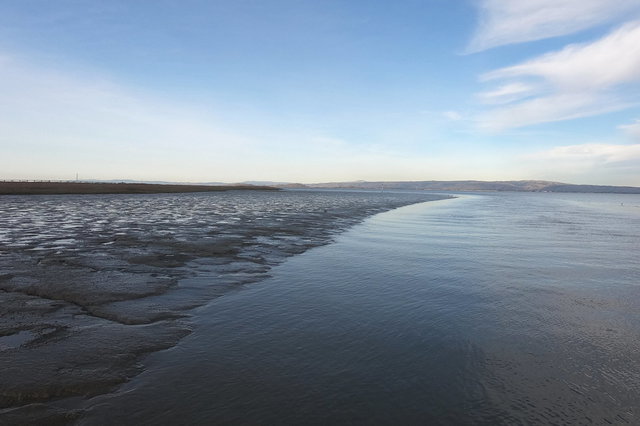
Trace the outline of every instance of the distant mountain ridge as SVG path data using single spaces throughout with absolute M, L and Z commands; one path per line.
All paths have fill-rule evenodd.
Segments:
M 336 182 L 309 184 L 271 184 L 283 188 L 312 188 L 375 189 L 418 190 L 441 191 L 505 191 L 528 192 L 567 192 L 590 193 L 625 193 L 640 194 L 640 187 L 600 185 L 580 185 L 537 180 L 507 181 L 486 181 L 465 180 L 461 181 L 368 181 Z

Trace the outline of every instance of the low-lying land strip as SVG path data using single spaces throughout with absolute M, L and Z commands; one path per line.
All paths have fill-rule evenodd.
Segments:
M 238 190 L 278 190 L 274 187 L 249 185 L 207 185 L 173 184 L 127 183 L 78 182 L 63 182 L 31 181 L 29 182 L 0 182 L 0 195 L 30 195 L 53 194 L 136 194 L 169 193 L 204 192 Z

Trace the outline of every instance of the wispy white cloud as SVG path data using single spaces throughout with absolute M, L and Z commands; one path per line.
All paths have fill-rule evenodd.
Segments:
M 624 131 L 633 138 L 639 141 L 640 141 L 640 119 L 636 119 L 633 123 L 619 126 L 619 130 L 620 129 Z
M 45 64 L 36 64 L 0 52 L 0 156 L 0 179 L 72 179 L 77 171 L 81 178 L 111 179 L 126 178 L 152 180 L 201 181 L 221 181 L 268 180 L 302 182 L 366 179 L 422 179 L 426 168 L 436 176 L 455 177 L 455 163 L 438 158 L 424 157 L 392 144 L 353 141 L 338 132 L 293 124 L 289 128 L 276 130 L 261 123 L 259 113 L 249 116 L 232 116 L 232 122 L 219 118 L 215 111 L 225 108 L 221 104 L 192 105 L 127 87 L 99 73 L 88 71 L 70 70 Z M 479 168 L 469 166 L 461 168 L 468 174 Z M 493 173 L 498 167 L 489 167 L 487 173 Z M 441 117 L 441 110 L 432 114 Z M 397 132 L 392 136 L 401 140 Z
M 525 42 L 569 34 L 601 24 L 610 22 L 621 17 L 637 16 L 640 12 L 640 2 L 635 0 L 494 0 L 479 0 L 480 21 L 477 30 L 468 47 L 467 52 L 476 52 L 503 45 Z
M 550 180 L 578 183 L 622 185 L 640 185 L 640 144 L 633 144 L 627 145 L 603 143 L 588 143 L 575 145 L 559 146 L 543 151 L 523 156 L 519 160 L 520 166 L 534 176 L 543 177 Z
M 530 158 L 545 160 L 570 160 L 590 163 L 591 164 L 603 164 L 624 163 L 632 161 L 640 161 L 640 144 L 625 145 L 591 143 L 584 144 L 555 147 L 549 150 L 531 155 Z
M 447 111 L 443 112 L 443 116 L 447 119 L 451 121 L 458 121 L 462 119 L 463 117 L 459 112 L 451 110 L 452 111 Z
M 56 70 L 22 61 L 5 54 L 0 67 L 0 148 L 3 153 L 0 157 L 0 178 L 64 178 L 77 171 L 86 178 L 155 178 L 179 180 L 212 179 L 227 175 L 232 179 L 238 174 L 227 173 L 233 168 L 231 160 L 260 148 L 260 142 L 220 124 L 215 114 L 203 109 L 192 107 L 127 88 L 95 73 L 87 72 Z
M 490 72 L 481 77 L 486 80 L 528 76 L 540 77 L 557 87 L 568 90 L 574 89 L 579 90 L 589 87 L 596 89 L 604 89 L 620 83 L 640 80 L 640 22 L 632 22 L 624 25 L 601 39 L 591 43 L 569 45 L 557 52 L 553 52 L 515 66 L 507 67 Z
M 491 91 L 483 92 L 478 94 L 479 98 L 484 102 L 490 104 L 495 104 L 510 103 L 528 96 L 537 90 L 534 86 L 520 82 L 511 83 L 505 84 Z
M 636 104 L 634 101 L 621 99 L 610 95 L 604 95 L 585 93 L 559 93 L 553 95 L 545 96 L 495 109 L 479 116 L 479 126 L 483 129 L 494 132 L 512 128 L 522 127 L 542 123 L 555 122 L 597 115 L 625 109 Z
M 624 25 L 603 38 L 591 43 L 569 45 L 559 51 L 553 52 L 513 66 L 503 68 L 487 73 L 480 78 L 484 81 L 507 80 L 507 84 L 500 89 L 479 95 L 489 99 L 501 97 L 508 100 L 509 93 L 521 88 L 521 94 L 534 97 L 517 103 L 517 97 L 505 106 L 493 110 L 481 117 L 481 126 L 494 130 L 523 126 L 540 123 L 585 117 L 626 108 L 639 102 L 628 84 L 640 82 L 640 22 L 633 22 Z

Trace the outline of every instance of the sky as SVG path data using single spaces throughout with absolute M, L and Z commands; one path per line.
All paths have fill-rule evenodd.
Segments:
M 192 0 L 5 0 L 0 3 L 0 179 L 123 179 L 193 182 L 277 181 L 302 183 L 363 180 L 546 180 L 571 183 L 640 186 L 640 0 Z

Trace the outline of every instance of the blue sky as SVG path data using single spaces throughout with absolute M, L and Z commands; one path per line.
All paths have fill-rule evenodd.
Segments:
M 640 0 L 536 0 L 310 1 L 306 0 L 154 1 L 9 0 L 0 4 L 0 179 L 74 179 L 124 179 L 232 182 L 254 180 L 309 182 L 364 180 L 542 179 L 575 183 L 640 185 Z

